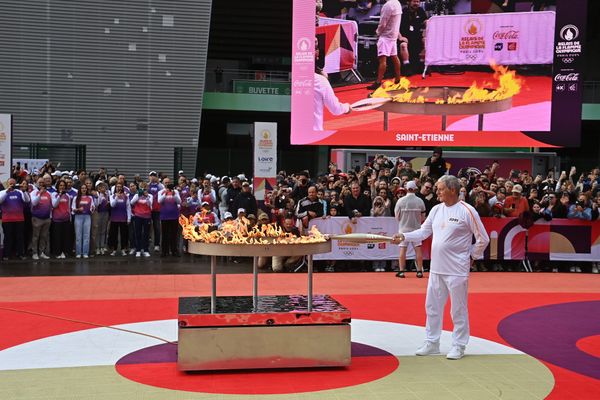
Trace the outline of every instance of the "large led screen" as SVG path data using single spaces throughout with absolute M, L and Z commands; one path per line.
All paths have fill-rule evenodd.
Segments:
M 342 2 L 324 0 L 322 6 L 314 0 L 294 0 L 292 58 L 292 144 L 366 146 L 570 147 L 579 145 L 580 138 L 583 54 L 587 0 L 558 0 L 554 2 L 507 2 L 488 0 L 458 1 L 436 0 L 393 0 Z

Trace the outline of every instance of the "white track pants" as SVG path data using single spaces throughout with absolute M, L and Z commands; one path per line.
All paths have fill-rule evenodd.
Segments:
M 469 326 L 467 297 L 468 289 L 468 277 L 430 273 L 427 290 L 426 301 L 426 340 L 432 342 L 439 342 L 443 325 L 444 307 L 449 294 L 451 301 L 451 315 L 454 327 L 453 334 L 453 345 L 466 346 L 469 340 L 470 332 Z

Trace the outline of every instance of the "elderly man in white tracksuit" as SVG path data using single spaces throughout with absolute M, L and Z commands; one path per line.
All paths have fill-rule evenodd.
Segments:
M 474 260 L 481 258 L 489 242 L 489 238 L 476 210 L 470 205 L 459 200 L 460 181 L 456 177 L 447 175 L 439 179 L 437 185 L 438 200 L 442 203 L 434 206 L 420 229 L 411 232 L 395 234 L 396 242 L 406 241 L 415 242 L 424 240 L 433 234 L 430 271 L 426 299 L 426 341 L 415 353 L 422 356 L 439 353 L 439 344 L 442 328 L 444 307 L 449 294 L 451 301 L 451 315 L 454 326 L 452 348 L 447 355 L 448 359 L 456 360 L 462 358 L 470 336 L 467 303 L 468 279 L 471 265 Z M 471 243 L 474 235 L 476 243 Z

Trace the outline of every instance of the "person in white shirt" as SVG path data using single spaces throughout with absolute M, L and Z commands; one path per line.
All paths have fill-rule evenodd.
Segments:
M 394 214 L 399 224 L 399 233 L 407 233 L 419 229 L 423 220 L 426 210 L 423 200 L 416 196 L 417 186 L 414 179 L 406 183 L 407 195 L 398 200 L 394 210 Z M 396 276 L 400 278 L 405 278 L 406 262 L 406 255 L 409 243 L 411 243 L 415 252 L 417 268 L 417 278 L 423 278 L 423 264 L 422 241 L 418 241 L 410 242 L 406 240 L 399 244 L 400 249 L 399 258 L 399 270 Z
M 448 359 L 461 359 L 470 336 L 467 303 L 468 281 L 470 268 L 474 260 L 481 258 L 489 242 L 489 237 L 476 211 L 471 205 L 459 200 L 460 181 L 454 176 L 444 175 L 437 182 L 437 196 L 441 204 L 434 206 L 420 229 L 411 232 L 394 234 L 395 244 L 406 240 L 411 242 L 424 240 L 433 234 L 430 271 L 426 299 L 426 342 L 416 351 L 416 355 L 438 354 L 443 320 L 444 307 L 449 294 L 451 301 L 451 315 L 454 326 L 452 348 L 447 355 Z M 475 235 L 475 243 L 471 242 Z
M 396 83 L 400 82 L 400 61 L 397 54 L 397 43 L 400 32 L 400 26 L 402 14 L 402 6 L 398 0 L 387 0 L 383 6 L 381 11 L 380 20 L 376 32 L 378 36 L 377 49 L 378 61 L 377 80 L 371 85 L 366 88 L 372 90 L 377 89 L 380 85 L 386 70 L 388 57 L 392 59 Z
M 341 103 L 335 94 L 327 77 L 325 72 L 315 68 L 316 71 L 314 75 L 314 111 L 313 130 L 318 131 L 323 131 L 323 109 L 324 105 L 333 115 L 349 114 L 352 110 L 349 103 Z M 319 56 L 319 51 L 318 42 L 315 38 L 315 63 Z

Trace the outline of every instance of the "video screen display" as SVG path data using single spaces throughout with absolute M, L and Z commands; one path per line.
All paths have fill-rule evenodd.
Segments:
M 586 0 L 529 1 L 462 0 L 383 0 L 343 2 L 325 0 L 316 6 L 314 0 L 294 0 L 293 12 L 291 144 L 362 146 L 434 146 L 511 147 L 577 147 L 580 141 L 583 53 L 587 4 Z

